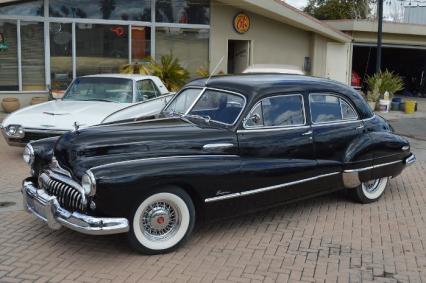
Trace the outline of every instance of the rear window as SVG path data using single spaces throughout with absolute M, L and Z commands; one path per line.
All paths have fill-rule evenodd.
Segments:
M 340 121 L 345 120 L 355 120 L 359 117 L 350 104 L 341 98 L 334 95 L 326 94 L 310 94 L 309 98 L 310 102 L 310 107 L 312 122 L 315 123 L 323 123 Z

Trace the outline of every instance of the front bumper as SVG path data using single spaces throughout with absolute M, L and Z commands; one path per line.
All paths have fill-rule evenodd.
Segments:
M 81 213 L 67 211 L 60 206 L 55 196 L 51 196 L 45 193 L 45 191 L 37 188 L 31 180 L 27 179 L 23 183 L 22 189 L 24 209 L 46 222 L 51 229 L 59 229 L 63 226 L 81 233 L 92 235 L 103 235 L 124 233 L 129 231 L 129 224 L 127 218 L 106 218 L 89 216 Z

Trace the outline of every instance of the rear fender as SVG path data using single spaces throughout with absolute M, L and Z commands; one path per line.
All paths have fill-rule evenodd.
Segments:
M 378 178 L 387 177 L 394 177 L 400 174 L 404 168 L 404 161 L 410 154 L 410 148 L 407 140 L 397 135 L 390 132 L 372 132 L 362 136 L 354 141 L 348 148 L 345 154 L 343 180 L 346 188 L 353 188 L 357 187 L 363 182 Z

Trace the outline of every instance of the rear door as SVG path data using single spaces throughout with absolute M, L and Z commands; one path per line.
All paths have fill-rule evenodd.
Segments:
M 331 190 L 342 188 L 342 181 L 341 174 L 346 166 L 351 166 L 345 162 L 346 157 L 350 155 L 351 145 L 355 144 L 357 139 L 361 139 L 365 137 L 364 132 L 364 126 L 351 102 L 339 94 L 331 93 L 311 93 L 309 96 L 309 105 L 313 134 L 315 153 L 315 158 L 317 159 L 319 172 L 323 175 L 330 175 L 323 179 L 323 187 Z
M 263 99 L 254 106 L 244 121 L 243 128 L 238 131 L 239 149 L 242 160 L 241 171 L 242 176 L 241 181 L 246 189 L 243 193 L 248 201 L 248 207 L 252 204 L 256 207 L 270 205 L 291 199 L 303 198 L 310 192 L 310 179 L 316 175 L 316 163 L 314 154 L 311 128 L 306 119 L 304 103 L 305 96 L 296 92 L 295 94 L 277 94 Z

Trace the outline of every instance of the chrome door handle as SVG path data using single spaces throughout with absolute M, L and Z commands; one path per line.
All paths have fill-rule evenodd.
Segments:
M 314 133 L 310 130 L 309 131 L 301 134 L 303 136 L 313 135 L 311 134 Z
M 360 130 L 364 128 L 364 125 L 359 125 L 361 126 L 356 127 L 356 130 Z
M 230 143 L 215 143 L 213 144 L 207 144 L 203 146 L 203 150 L 210 151 L 220 150 L 224 150 L 229 149 L 235 147 L 235 145 Z

